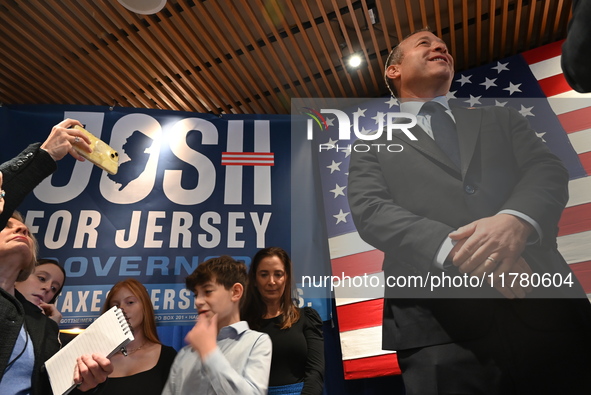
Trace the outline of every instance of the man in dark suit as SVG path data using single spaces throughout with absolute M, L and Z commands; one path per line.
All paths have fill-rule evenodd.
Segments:
M 383 349 L 397 350 L 407 394 L 591 394 L 590 380 L 585 379 L 591 367 L 591 307 L 580 286 L 556 248 L 557 224 L 568 199 L 568 174 L 558 158 L 551 153 L 518 112 L 510 108 L 486 107 L 475 109 L 449 108 L 446 97 L 454 74 L 453 59 L 443 41 L 428 31 L 424 30 L 410 35 L 393 50 L 386 64 L 385 78 L 393 94 L 401 100 L 401 112 L 416 114 L 418 125 L 411 129 L 416 142 L 401 133 L 391 137 L 405 148 L 400 152 L 353 150 L 349 171 L 349 203 L 358 232 L 363 239 L 385 253 L 383 268 L 386 277 L 486 278 L 483 286 L 452 281 L 447 288 L 386 288 L 383 329 Z M 534 273 L 553 275 L 564 280 L 558 286 L 532 288 L 530 281 Z M 385 132 L 376 143 L 389 143 Z M 515 276 L 526 281 L 501 282 Z
M 577 91 L 582 93 L 591 92 L 591 20 L 591 2 L 587 0 L 573 0 L 573 15 L 569 24 L 567 38 L 562 47 L 561 65 L 566 79 L 570 86 Z

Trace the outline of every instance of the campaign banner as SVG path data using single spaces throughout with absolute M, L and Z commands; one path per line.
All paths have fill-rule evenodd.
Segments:
M 229 255 L 248 264 L 258 249 L 270 246 L 281 246 L 290 252 L 292 248 L 292 186 L 290 117 L 270 115 L 219 116 L 175 111 L 85 106 L 9 106 L 0 108 L 0 131 L 5 142 L 0 150 L 2 162 L 11 159 L 29 144 L 46 139 L 52 127 L 65 118 L 77 119 L 93 134 L 119 153 L 119 170 L 113 176 L 87 161 L 81 163 L 69 156 L 58 162 L 58 170 L 40 184 L 19 208 L 39 244 L 39 257 L 56 258 L 64 267 L 68 278 L 56 305 L 63 315 L 62 328 L 86 326 L 99 315 L 107 293 L 113 284 L 127 277 L 136 278 L 146 286 L 154 304 L 159 324 L 181 325 L 194 323 L 196 315 L 192 291 L 185 289 L 184 280 L 200 263 L 214 256 Z M 299 262 L 294 259 L 295 273 L 324 270 L 321 262 Z M 308 301 L 302 290 L 298 289 L 299 305 L 313 305 L 326 317 L 323 298 Z

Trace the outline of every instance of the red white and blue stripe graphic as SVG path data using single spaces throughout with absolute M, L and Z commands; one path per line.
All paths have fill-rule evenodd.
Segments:
M 267 152 L 222 152 L 222 160 L 221 164 L 224 166 L 274 166 L 274 154 Z

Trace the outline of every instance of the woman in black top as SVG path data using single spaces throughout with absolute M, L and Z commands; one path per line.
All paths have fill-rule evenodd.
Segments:
M 254 257 L 250 267 L 246 298 L 241 317 L 246 320 L 253 329 L 269 334 L 273 343 L 273 351 L 268 394 L 323 394 L 324 359 L 324 347 L 322 333 L 322 322 L 317 312 L 311 307 L 298 308 L 295 304 L 292 295 L 292 263 L 286 251 L 278 247 L 271 247 L 259 251 Z
M 119 352 L 111 357 L 114 370 L 98 393 L 108 395 L 128 395 L 132 394 L 153 395 L 160 395 L 167 380 L 170 369 L 177 352 L 171 347 L 161 344 L 156 329 L 156 322 L 154 310 L 147 288 L 137 280 L 130 277 L 115 284 L 109 292 L 103 308 L 103 314 L 115 305 L 123 310 L 134 334 L 134 340 L 127 345 L 125 353 Z

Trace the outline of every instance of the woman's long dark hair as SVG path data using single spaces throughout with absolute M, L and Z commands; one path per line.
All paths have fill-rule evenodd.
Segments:
M 286 251 L 279 247 L 268 247 L 257 252 L 250 266 L 248 277 L 249 278 L 244 305 L 242 306 L 241 319 L 246 320 L 251 328 L 255 329 L 260 329 L 263 317 L 266 312 L 266 305 L 262 298 L 260 293 L 256 286 L 257 282 L 256 277 L 258 266 L 263 259 L 269 257 L 278 257 L 284 265 L 286 279 L 284 292 L 282 296 L 281 311 L 283 318 L 281 329 L 286 329 L 290 327 L 300 319 L 300 312 L 294 302 L 292 291 L 292 263 L 290 258 Z

